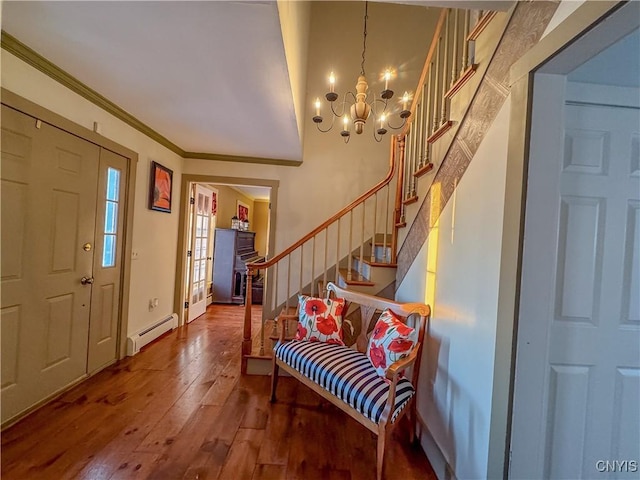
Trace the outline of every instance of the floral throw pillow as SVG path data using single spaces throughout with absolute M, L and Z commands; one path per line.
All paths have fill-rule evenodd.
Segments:
M 329 299 L 324 299 L 311 297 L 304 295 L 299 295 L 299 320 L 295 340 L 302 340 L 331 343 L 343 345 L 342 316 L 345 306 L 345 300 L 341 298 Z
M 406 325 L 390 310 L 386 309 L 382 313 L 373 330 L 368 344 L 367 355 L 369 359 L 379 375 L 384 377 L 388 368 L 396 361 L 409 355 L 415 346 L 418 340 L 418 334 L 416 330 Z

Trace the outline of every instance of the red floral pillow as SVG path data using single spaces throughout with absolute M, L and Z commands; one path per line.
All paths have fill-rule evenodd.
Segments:
M 304 295 L 299 295 L 299 320 L 295 340 L 307 340 L 312 342 L 317 341 L 336 344 L 343 345 L 342 316 L 345 306 L 345 300 L 341 298 L 331 299 L 324 299 L 311 297 Z
M 416 330 L 408 326 L 404 323 L 390 310 L 386 309 L 380 316 L 371 334 L 366 354 L 379 375 L 384 377 L 389 366 L 396 361 L 409 355 L 415 346 L 418 340 L 418 334 Z

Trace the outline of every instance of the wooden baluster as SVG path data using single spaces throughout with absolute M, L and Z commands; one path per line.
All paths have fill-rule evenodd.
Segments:
M 415 134 L 414 129 L 414 125 L 412 124 L 407 136 L 408 136 L 408 148 L 406 149 L 406 153 L 405 162 L 403 166 L 403 178 L 406 179 L 402 187 L 405 193 L 403 198 L 408 199 L 410 196 L 410 189 L 409 174 L 410 166 L 412 159 L 412 146 L 414 142 Z
M 448 76 L 447 63 L 449 43 L 449 28 L 450 20 L 449 9 L 447 9 L 447 16 L 445 22 L 444 47 L 443 55 L 442 76 L 442 80 L 441 91 L 442 89 L 441 119 L 440 123 L 443 124 L 447 122 L 447 102 L 445 96 L 447 89 L 447 80 Z
M 390 218 L 389 214 L 390 194 L 390 188 L 389 183 L 386 187 L 387 194 L 386 203 L 386 208 L 384 220 L 384 226 L 383 249 L 383 259 L 389 264 L 389 260 L 387 254 L 387 245 L 386 247 L 388 232 L 389 222 Z
M 433 124 L 432 133 L 434 133 L 438 130 L 439 124 L 439 108 L 440 102 L 439 94 L 440 90 L 439 85 L 440 74 L 439 76 L 440 68 L 440 51 L 442 47 L 442 37 L 440 36 L 437 42 L 436 54 L 434 78 L 433 115 Z
M 414 173 L 420 169 L 424 166 L 424 158 L 422 154 L 423 147 L 424 141 L 423 131 L 424 125 L 425 101 L 425 97 L 424 84 L 421 96 L 421 102 L 419 106 L 419 112 L 417 128 L 417 134 L 419 138 L 418 147 L 418 163 L 414 171 Z
M 462 40 L 463 44 L 462 59 L 462 65 L 460 75 L 463 75 L 467 69 L 469 65 L 469 41 L 467 40 L 470 30 L 470 12 L 467 8 L 464 13 L 464 20 Z
M 274 292 L 274 304 L 273 312 L 274 310 L 276 316 L 279 314 L 278 309 L 279 305 L 278 300 L 278 287 L 279 283 L 278 272 L 278 268 L 279 262 L 278 262 L 274 264 L 273 274 Z
M 421 117 L 423 109 L 423 98 L 420 98 L 420 102 L 416 105 L 416 109 L 414 121 L 411 128 L 415 131 L 416 141 L 414 160 L 412 166 L 408 179 L 412 186 L 412 196 L 414 195 L 413 190 L 413 173 L 418 170 L 421 160 L 420 156 L 421 146 L 421 141 L 422 137 L 420 133 L 421 129 Z
M 350 281 L 352 280 L 352 251 L 353 229 L 353 209 L 349 213 L 349 227 L 348 248 L 347 253 L 348 259 L 348 263 L 347 280 Z
M 304 263 L 303 260 L 303 256 L 304 244 L 300 246 L 300 265 L 299 284 L 299 288 L 298 292 L 299 294 L 303 294 L 303 267 Z
M 434 66 L 432 61 L 429 67 L 426 98 L 427 100 L 425 119 L 426 117 L 426 126 L 423 130 L 426 137 L 428 137 L 431 131 L 430 125 L 431 113 L 431 101 L 433 77 L 433 70 Z M 425 154 L 424 164 L 427 165 L 430 163 L 430 144 L 425 141 L 425 149 L 424 156 Z
M 340 284 L 339 283 L 339 273 L 340 251 L 340 219 L 338 219 L 337 222 L 336 248 L 336 255 L 335 274 L 335 278 L 334 280 L 336 285 Z
M 314 295 L 314 291 L 315 277 L 314 279 L 315 271 L 315 260 L 316 252 L 315 254 L 316 241 L 316 237 L 315 234 L 312 240 L 312 257 L 311 274 L 310 287 L 310 291 L 312 298 Z
M 291 267 L 291 255 L 290 253 L 287 257 L 288 262 L 287 279 L 286 299 L 285 300 L 285 313 L 289 315 L 289 309 L 290 289 Z
M 377 200 L 378 193 L 376 192 L 374 195 L 374 205 L 373 226 L 372 235 L 373 235 L 371 255 L 371 262 L 375 262 L 376 261 L 375 252 L 375 246 L 377 227 L 377 211 L 378 207 Z
M 451 80 L 450 84 L 453 85 L 457 79 L 458 75 L 457 67 L 458 49 L 458 45 L 459 33 L 458 29 L 459 21 L 459 9 L 456 9 L 454 15 L 454 23 L 453 44 L 452 65 Z
M 327 268 L 328 248 L 328 244 L 329 240 L 328 233 L 328 226 L 325 230 L 324 254 L 323 287 L 322 292 L 319 291 L 319 294 L 324 298 L 327 290 Z
M 364 261 L 364 253 L 365 233 L 365 229 L 366 211 L 365 207 L 366 203 L 366 200 L 362 202 L 362 216 L 361 237 L 359 263 L 359 276 L 362 281 L 364 277 L 363 273 L 364 269 L 363 265 Z

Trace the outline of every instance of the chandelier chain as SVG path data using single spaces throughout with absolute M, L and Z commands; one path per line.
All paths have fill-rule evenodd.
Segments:
M 363 44 L 363 48 L 361 66 L 361 75 L 365 77 L 365 66 L 364 68 L 365 60 L 366 47 L 367 31 L 368 7 L 368 1 L 365 1 L 365 12 L 364 21 Z

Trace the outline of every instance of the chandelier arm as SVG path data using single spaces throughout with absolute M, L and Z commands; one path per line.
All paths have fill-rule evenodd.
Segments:
M 386 99 L 376 98 L 374 96 L 374 98 L 370 105 L 371 105 L 373 111 L 374 109 L 377 113 L 377 111 L 375 108 L 375 104 L 380 102 L 383 106 L 382 110 L 380 113 L 385 113 L 388 105 L 388 101 Z
M 335 116 L 332 116 L 331 124 L 330 124 L 329 128 L 325 129 L 320 128 L 320 123 L 316 123 L 317 128 L 320 132 L 325 133 L 329 132 L 333 127 L 335 118 Z
M 405 125 L 407 122 L 405 117 L 400 125 L 396 127 L 396 126 L 391 125 L 391 124 L 388 120 L 387 124 L 391 129 L 396 130 L 402 129 Z
M 375 128 L 372 129 L 373 135 L 373 136 L 376 142 L 379 143 L 382 141 L 383 137 L 381 134 L 378 138 L 378 136 Z
M 341 113 L 336 112 L 334 108 L 334 103 L 336 102 L 330 102 L 330 105 L 332 113 L 335 117 L 341 117 L 347 113 L 348 112 L 347 103 L 347 98 L 350 94 L 353 100 L 353 103 L 356 103 L 356 99 L 355 94 L 352 93 L 354 92 L 348 91 L 344 96 L 342 102 L 342 109 Z

